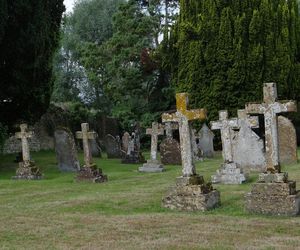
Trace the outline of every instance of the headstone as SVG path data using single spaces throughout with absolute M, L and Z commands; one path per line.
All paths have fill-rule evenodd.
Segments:
M 215 121 L 211 122 L 211 126 L 212 130 L 221 130 L 222 150 L 222 154 L 224 163 L 222 164 L 220 169 L 218 170 L 216 174 L 212 176 L 212 183 L 235 184 L 240 184 L 246 180 L 246 176 L 238 165 L 233 160 L 233 128 L 238 128 L 239 124 L 236 118 L 232 119 L 228 119 L 228 112 L 225 110 L 219 112 L 219 121 Z
M 161 142 L 160 147 L 160 152 L 161 160 L 162 164 L 167 165 L 180 165 L 182 164 L 181 157 L 180 143 L 175 139 L 173 138 L 166 138 Z
M 167 208 L 191 211 L 197 210 L 204 211 L 214 208 L 220 204 L 220 197 L 219 192 L 213 189 L 211 185 L 205 183 L 203 177 L 196 174 L 195 166 L 193 162 L 192 151 L 190 128 L 189 122 L 193 120 L 202 120 L 206 119 L 206 110 L 201 109 L 195 110 L 188 110 L 188 95 L 185 93 L 176 94 L 176 100 L 177 112 L 172 114 L 162 114 L 162 122 L 177 122 L 179 126 L 182 166 L 182 176 L 177 178 L 176 188 L 171 188 L 167 194 L 163 199 L 163 206 Z
M 210 130 L 206 124 L 207 123 L 204 123 L 201 129 L 198 134 L 199 134 L 199 140 L 198 145 L 202 152 L 203 156 L 204 157 L 209 158 L 213 158 L 215 153 L 214 150 L 213 143 L 214 135 L 212 131 Z
M 139 135 L 138 135 L 134 132 L 133 131 L 131 138 L 129 135 L 129 142 L 128 140 L 127 150 L 126 154 L 123 154 L 121 163 L 124 164 L 133 164 L 144 163 L 145 161 L 144 157 L 141 152 L 140 150 L 140 146 Z
M 76 133 L 76 138 L 78 139 L 82 139 L 83 143 L 84 158 L 85 166 L 81 167 L 76 178 L 77 181 L 89 181 L 97 183 L 101 183 L 107 181 L 107 176 L 102 174 L 102 170 L 101 169 L 97 167 L 95 163 L 93 163 L 92 157 L 89 140 L 94 139 L 96 139 L 97 136 L 95 132 L 90 132 L 88 123 L 82 123 L 81 126 L 82 130 L 77 132 Z
M 18 180 L 24 179 L 29 180 L 37 180 L 42 179 L 42 175 L 40 170 L 30 158 L 30 152 L 28 139 L 32 137 L 33 135 L 32 131 L 28 131 L 28 127 L 27 124 L 21 124 L 20 127 L 21 132 L 18 132 L 15 134 L 16 138 L 21 139 L 22 149 L 22 162 L 19 162 L 19 166 L 16 172 L 16 176 L 12 177 L 13 179 Z
M 163 165 L 161 163 L 157 158 L 157 154 L 158 138 L 159 135 L 163 135 L 164 134 L 164 130 L 157 122 L 153 122 L 152 124 L 152 128 L 148 128 L 146 131 L 147 136 L 148 135 L 151 135 L 151 157 L 148 161 L 147 159 L 147 163 L 144 163 L 143 166 L 139 168 L 139 172 L 160 172 L 164 171 Z
M 92 157 L 97 157 L 101 158 L 101 150 L 98 144 L 97 139 L 90 139 L 89 142 L 91 151 Z
M 238 110 L 239 130 L 234 138 L 233 143 L 233 161 L 238 164 L 241 169 L 245 172 L 249 172 L 253 171 L 260 172 L 264 172 L 266 167 L 265 158 L 264 145 L 263 140 L 250 128 L 254 126 L 249 123 L 249 116 L 247 115 L 245 110 Z
M 77 151 L 72 132 L 68 129 L 64 128 L 58 128 L 60 129 L 56 129 L 54 134 L 55 140 L 55 145 L 56 157 L 58 162 L 58 166 L 61 171 L 64 172 L 74 172 L 79 170 L 80 169 L 80 165 L 77 156 Z
M 128 146 L 130 138 L 130 134 L 127 132 L 126 131 L 122 137 L 122 149 L 126 154 L 128 150 Z
M 300 192 L 296 190 L 296 183 L 288 180 L 288 174 L 281 172 L 279 157 L 278 126 L 278 119 L 277 114 L 285 112 L 295 112 L 297 108 L 295 101 L 277 101 L 277 87 L 275 83 L 265 83 L 263 91 L 264 95 L 264 100 L 263 104 L 253 103 L 246 104 L 246 112 L 250 114 L 264 114 L 265 130 L 266 160 L 266 172 L 259 175 L 259 181 L 252 186 L 251 192 L 245 195 L 246 203 L 246 210 L 252 213 L 268 214 L 275 215 L 298 215 L 300 211 Z
M 112 158 L 121 158 L 121 149 L 120 140 L 119 140 L 113 136 L 109 134 L 105 136 L 105 145 L 107 156 L 109 159 Z
M 178 124 L 176 123 L 167 122 L 164 124 L 164 128 L 166 133 L 166 138 L 161 142 L 160 147 L 160 152 L 161 160 L 162 164 L 167 165 L 180 165 L 182 164 L 181 157 L 180 144 L 177 140 L 173 138 L 173 130 L 177 130 L 178 128 Z
M 283 116 L 278 116 L 278 126 L 279 148 L 279 160 L 280 164 L 290 164 L 297 163 L 297 140 L 296 131 L 294 126 L 292 122 L 287 118 Z

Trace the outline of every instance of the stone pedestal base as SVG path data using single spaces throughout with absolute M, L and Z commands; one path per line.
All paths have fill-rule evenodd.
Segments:
M 141 152 L 134 151 L 136 152 L 131 152 L 131 154 L 130 155 L 126 154 L 123 155 L 121 163 L 124 164 L 132 164 L 145 163 L 145 159 Z
M 76 181 L 79 182 L 84 181 L 96 183 L 102 183 L 108 181 L 107 176 L 102 174 L 102 170 L 95 165 L 94 163 L 93 165 L 89 166 L 83 166 L 76 176 Z
M 222 164 L 220 169 L 219 170 L 218 169 L 216 174 L 212 176 L 212 183 L 232 184 L 240 184 L 247 180 L 247 175 L 243 173 L 241 169 L 239 168 L 237 164 L 232 162 L 233 163 L 226 163 Z
M 162 201 L 162 206 L 173 210 L 188 211 L 205 211 L 210 210 L 220 205 L 220 194 L 216 189 L 215 191 L 210 183 L 205 184 L 202 176 L 195 176 L 191 177 L 181 177 L 177 178 L 177 182 L 175 187 L 170 188 L 167 194 Z
M 252 185 L 251 192 L 245 195 L 245 200 L 246 210 L 251 213 L 263 214 L 274 215 L 284 215 L 295 216 L 300 213 L 300 192 L 296 190 L 296 182 L 286 180 L 283 176 L 287 178 L 287 175 L 283 174 L 262 174 L 259 180 L 262 181 L 262 177 L 267 180 L 264 182 L 259 182 Z M 278 179 L 278 175 L 282 176 Z M 278 182 L 275 182 L 276 179 Z M 282 180 L 281 182 L 278 181 Z
M 34 162 L 30 161 L 28 162 L 19 162 L 19 166 L 16 172 L 16 176 L 13 176 L 12 179 L 17 180 L 39 180 L 43 178 L 43 177 L 40 170 L 37 166 L 35 166 Z
M 146 172 L 150 173 L 161 172 L 165 170 L 162 164 L 158 161 L 148 160 L 146 164 L 145 162 L 142 167 L 139 167 L 139 172 Z

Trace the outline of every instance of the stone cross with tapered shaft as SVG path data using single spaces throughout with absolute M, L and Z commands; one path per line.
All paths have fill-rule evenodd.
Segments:
M 33 132 L 29 131 L 28 132 L 28 128 L 27 124 L 21 124 L 20 126 L 21 132 L 19 132 L 15 133 L 15 137 L 19 139 L 21 139 L 22 147 L 22 152 L 23 162 L 29 162 L 30 160 L 30 152 L 29 147 L 28 138 L 31 138 L 33 134 Z
M 155 161 L 156 159 L 157 161 L 157 154 L 158 136 L 160 135 L 164 135 L 164 130 L 157 122 L 153 122 L 152 124 L 152 128 L 148 128 L 146 131 L 147 136 L 148 135 L 151 135 L 151 160 Z
M 228 119 L 228 111 L 226 110 L 221 110 L 223 111 L 219 111 L 219 120 L 217 121 L 212 121 L 211 124 L 211 129 L 214 130 L 220 130 L 221 132 L 222 148 L 223 148 L 222 152 L 223 158 L 225 163 L 233 162 L 232 140 L 233 136 L 233 128 L 238 128 L 239 125 L 238 118 Z
M 181 153 L 183 169 L 182 168 L 183 177 L 189 177 L 197 174 L 195 168 L 193 161 L 190 130 L 190 126 L 189 121 L 196 120 L 206 120 L 206 110 L 202 109 L 188 110 L 188 93 L 177 93 L 176 96 L 176 100 L 177 112 L 170 114 L 162 114 L 162 122 L 177 122 L 179 126 L 180 140 Z
M 76 137 L 77 139 L 81 139 L 83 140 L 83 144 L 84 158 L 85 166 L 89 167 L 89 166 L 93 164 L 91 151 L 90 147 L 89 140 L 94 139 L 96 139 L 97 135 L 96 132 L 89 132 L 89 124 L 87 123 L 82 123 L 81 126 L 82 131 L 80 131 L 76 132 Z
M 263 104 L 251 103 L 246 104 L 246 112 L 250 114 L 264 114 L 265 132 L 265 137 L 266 159 L 267 171 L 273 173 L 280 173 L 279 155 L 278 142 L 278 125 L 277 114 L 285 112 L 297 112 L 297 107 L 296 102 L 291 100 L 289 101 L 278 101 L 277 90 L 276 83 L 265 83 L 263 88 L 264 100 Z

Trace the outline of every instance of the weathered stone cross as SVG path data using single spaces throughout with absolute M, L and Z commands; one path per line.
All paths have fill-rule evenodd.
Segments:
M 228 162 L 233 162 L 233 158 L 232 143 L 233 133 L 232 129 L 234 128 L 238 128 L 239 124 L 238 123 L 238 119 L 236 118 L 228 119 L 228 111 L 226 110 L 221 110 L 223 111 L 219 111 L 219 120 L 217 121 L 212 121 L 211 124 L 211 129 L 214 130 L 219 130 L 221 131 L 222 149 L 223 147 L 222 153 L 224 161 L 225 162 L 230 163 Z
M 157 161 L 157 154 L 158 136 L 160 135 L 164 135 L 164 129 L 162 127 L 161 128 L 157 122 L 153 122 L 152 124 L 152 128 L 148 128 L 146 131 L 147 136 L 148 135 L 151 135 L 151 160 L 155 161 L 156 159 Z
M 28 131 L 27 132 L 28 128 L 27 124 L 21 124 L 20 126 L 21 132 L 19 132 L 15 133 L 15 137 L 19 139 L 21 139 L 22 147 L 22 152 L 23 162 L 29 162 L 30 160 L 30 152 L 29 147 L 28 138 L 31 138 L 34 132 Z
M 189 177 L 195 175 L 196 173 L 195 167 L 193 163 L 192 154 L 192 147 L 190 137 L 191 137 L 190 132 L 190 128 L 189 121 L 200 119 L 199 120 L 206 120 L 206 110 L 202 109 L 188 110 L 188 93 L 177 93 L 176 96 L 176 100 L 177 112 L 172 114 L 162 114 L 162 122 L 177 122 L 179 126 L 180 139 L 181 153 L 183 169 L 182 168 L 183 177 Z
M 246 104 L 246 112 L 252 114 L 263 114 L 265 123 L 265 139 L 266 155 L 266 159 L 267 171 L 274 173 L 280 173 L 279 155 L 278 148 L 278 127 L 277 114 L 285 112 L 296 112 L 297 110 L 296 101 L 277 101 L 277 88 L 276 83 L 265 83 L 263 88 L 264 100 L 263 104 L 252 103 Z
M 178 129 L 178 125 L 177 123 L 167 122 L 166 122 L 164 126 L 164 130 L 165 128 L 167 138 L 173 138 L 173 132 L 171 131 L 176 130 Z
M 83 144 L 84 158 L 85 166 L 88 167 L 93 164 L 91 151 L 89 143 L 89 141 L 87 140 L 96 139 L 97 135 L 96 132 L 89 132 L 89 124 L 87 123 L 82 123 L 81 125 L 82 131 L 80 131 L 76 132 L 76 137 L 77 139 L 81 139 L 83 140 Z
M 223 158 L 225 162 L 233 162 L 233 152 L 232 148 L 233 144 L 232 141 L 233 137 L 233 133 L 232 129 L 239 129 L 244 121 L 245 122 L 246 122 L 248 126 L 255 128 L 259 127 L 258 126 L 258 118 L 256 117 L 250 117 L 250 116 L 246 114 L 245 110 L 238 110 L 238 118 L 236 118 L 228 119 L 228 111 L 226 110 L 222 110 L 224 111 L 219 111 L 219 121 L 215 121 L 211 122 L 211 129 L 214 130 L 220 130 L 221 132 L 221 137 L 223 150 L 222 151 Z

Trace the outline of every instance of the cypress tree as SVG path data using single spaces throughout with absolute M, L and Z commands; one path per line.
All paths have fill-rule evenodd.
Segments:
M 300 99 L 300 88 L 298 83 L 300 68 L 300 39 L 300 29 L 298 4 L 297 0 L 209 0 L 205 1 L 193 0 L 181 0 L 180 16 L 176 25 L 177 30 L 177 37 L 173 45 L 174 53 L 177 57 L 178 68 L 173 66 L 173 79 L 178 91 L 186 91 L 192 93 L 191 103 L 199 107 L 206 107 L 209 111 L 209 119 L 217 119 L 218 110 L 228 109 L 232 115 L 236 115 L 236 109 L 243 108 L 246 102 L 255 101 L 262 98 L 261 90 L 263 82 L 272 81 L 277 82 L 279 88 L 280 98 L 289 99 Z

